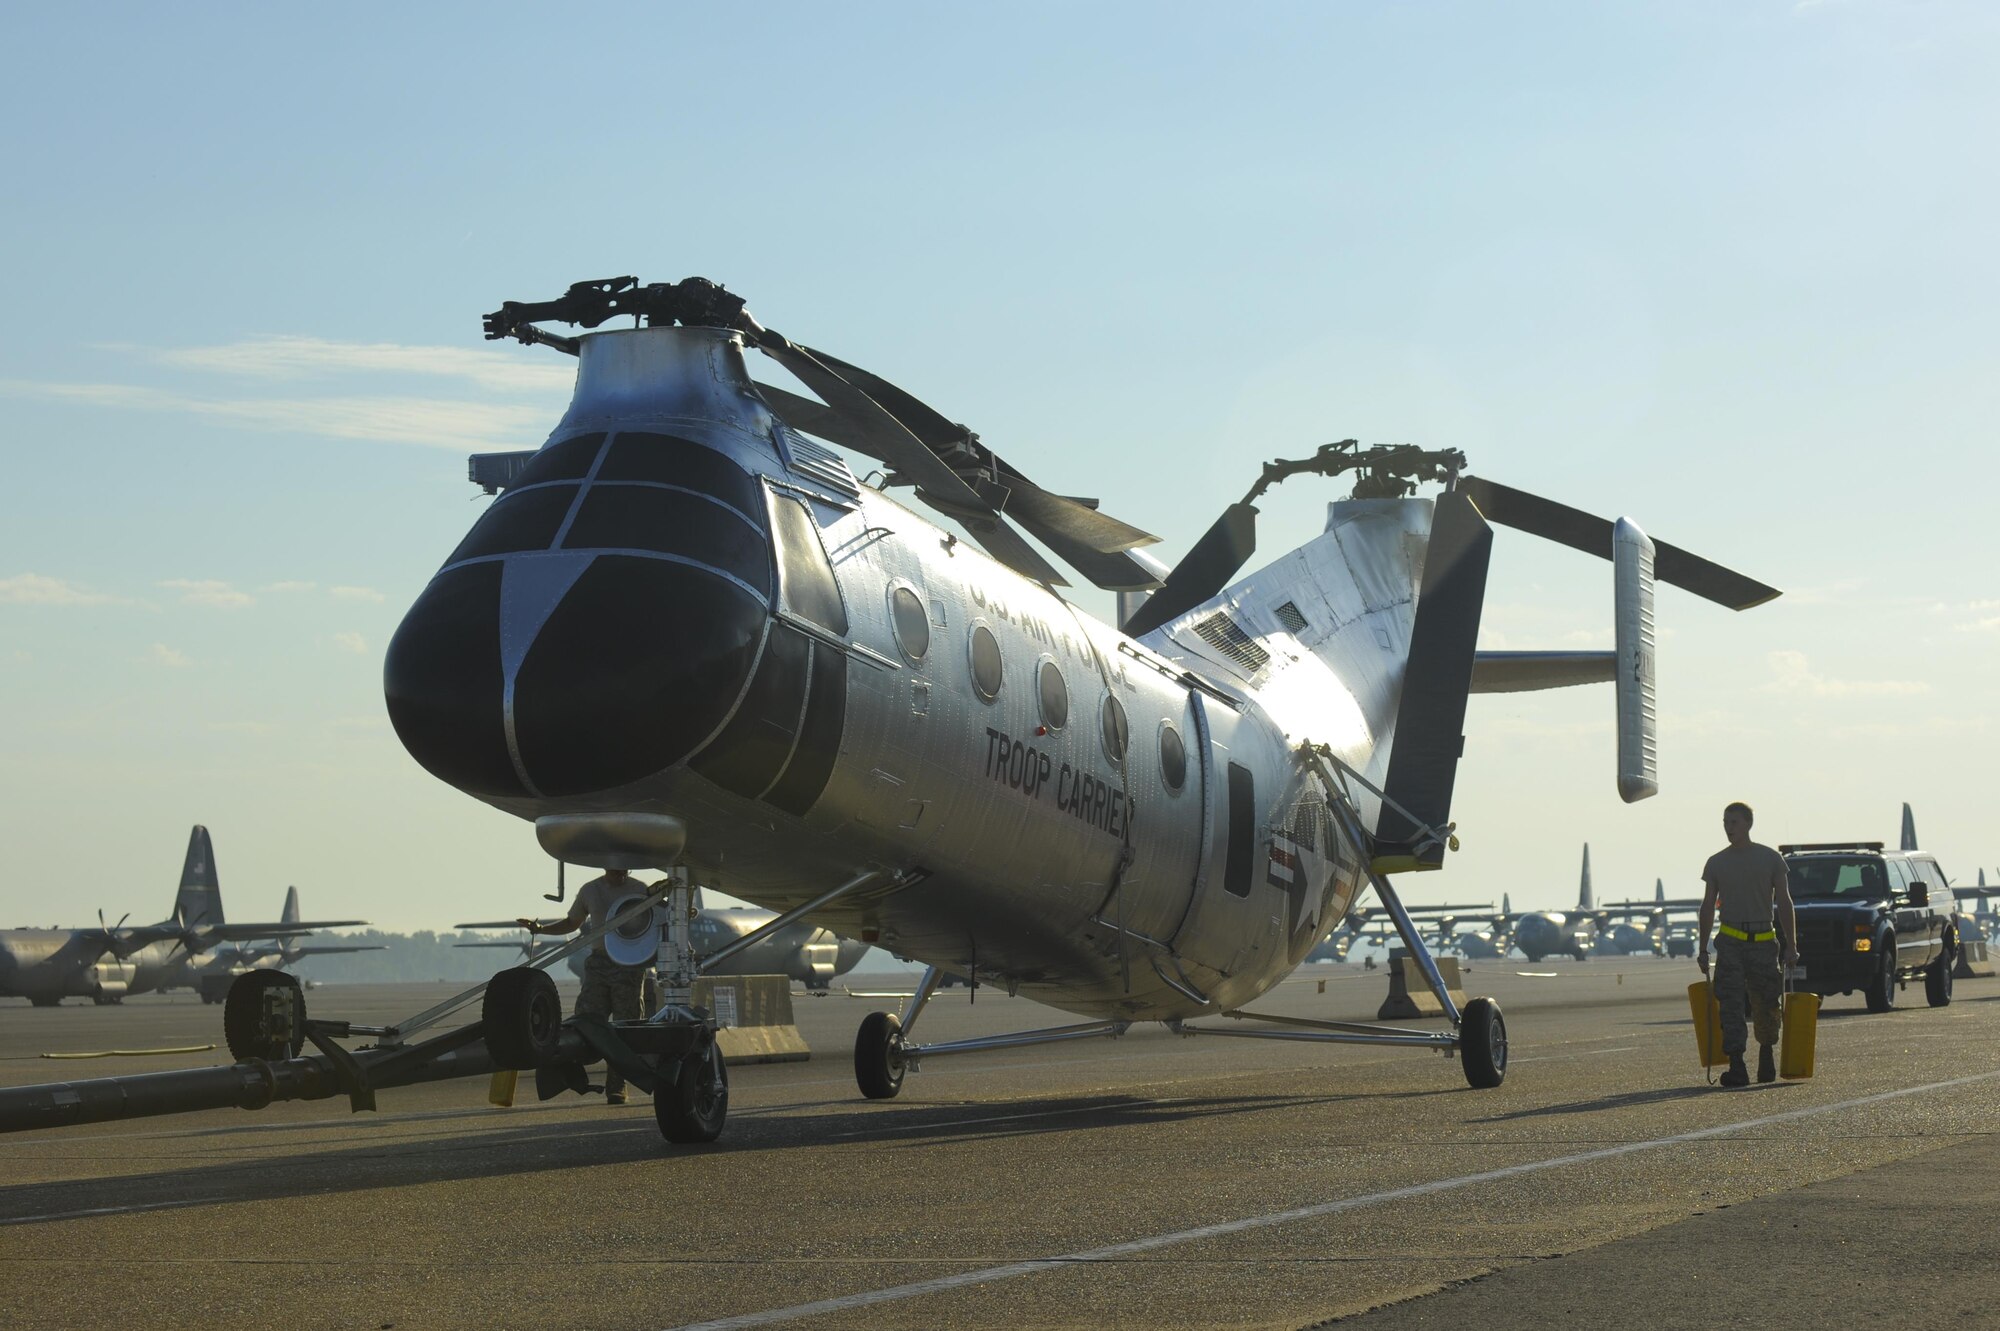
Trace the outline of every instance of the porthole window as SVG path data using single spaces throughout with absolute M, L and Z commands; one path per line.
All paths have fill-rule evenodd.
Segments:
M 1161 728 L 1159 737 L 1161 770 L 1164 782 L 1169 791 L 1178 792 L 1184 787 L 1187 771 L 1187 755 L 1184 743 L 1177 729 L 1170 723 L 1164 723 Z
M 890 593 L 890 607 L 892 615 L 892 627 L 898 646 L 911 662 L 920 662 L 927 654 L 930 637 L 930 625 L 924 604 L 915 591 L 905 586 L 895 586 Z
M 1101 739 L 1106 757 L 1114 767 L 1122 765 L 1127 748 L 1129 732 L 1128 719 L 1124 708 L 1115 695 L 1108 693 L 1104 697 L 1100 715 Z
M 997 697 L 1001 688 L 1003 675 L 1001 651 L 996 638 L 988 626 L 983 623 L 975 623 L 971 631 L 969 642 L 970 664 L 974 689 L 984 701 L 991 702 Z
M 1066 682 L 1054 659 L 1044 658 L 1039 665 L 1038 680 L 1041 710 L 1044 724 L 1050 731 L 1059 731 L 1067 725 L 1069 713 L 1069 698 Z

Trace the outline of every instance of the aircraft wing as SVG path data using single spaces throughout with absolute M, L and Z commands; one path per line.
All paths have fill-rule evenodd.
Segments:
M 493 929 L 521 929 L 519 919 L 509 919 L 511 920 L 464 923 L 456 924 L 451 928 L 462 930 Z
M 294 957 L 301 957 L 315 955 L 354 953 L 388 949 L 388 945 L 358 945 L 354 946 L 308 946 L 293 950 L 289 954 Z
M 209 942 L 240 942 L 293 937 L 323 929 L 368 925 L 367 920 L 334 920 L 330 921 L 305 921 L 222 924 L 202 927 L 198 932 L 203 939 Z

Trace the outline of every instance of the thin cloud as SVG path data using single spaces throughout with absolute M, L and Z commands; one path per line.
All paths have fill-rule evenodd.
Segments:
M 1989 632 L 2000 631 L 2000 616 L 1996 616 L 1977 620 L 1959 623 L 1953 626 L 1956 631 L 1965 632 Z
M 1763 692 L 1788 693 L 1821 698 L 1848 698 L 1910 696 L 1928 693 L 1931 685 L 1923 681 L 1883 680 L 1868 681 L 1842 680 L 1822 675 L 1812 670 L 1805 654 L 1796 651 L 1785 650 L 1771 652 L 1768 657 L 1775 679 L 1763 686 Z
M 71 606 L 130 604 L 122 598 L 88 590 L 66 580 L 32 573 L 24 573 L 0 579 L 0 604 Z
M 368 649 L 364 636 L 358 632 L 344 631 L 333 634 L 334 644 L 344 651 L 358 655 L 367 655 Z
M 235 588 L 227 582 L 216 580 L 171 579 L 159 582 L 160 588 L 180 592 L 183 603 L 214 608 L 239 609 L 254 604 L 254 597 Z
M 150 646 L 147 654 L 142 659 L 148 663 L 168 668 L 187 668 L 193 663 L 185 654 L 164 644 L 156 642 Z
M 280 335 L 214 346 L 173 349 L 116 346 L 111 349 L 135 351 L 156 363 L 187 369 L 272 380 L 282 380 L 355 373 L 395 373 L 465 380 L 488 392 L 553 394 L 569 392 L 575 382 L 575 362 L 496 349 L 334 341 L 306 336 Z
M 385 601 L 385 595 L 375 589 L 363 586 L 337 585 L 329 588 L 329 594 L 336 599 L 379 603 Z
M 206 397 L 115 383 L 52 383 L 0 379 L 0 395 L 48 399 L 104 407 L 189 414 L 242 428 L 340 439 L 409 444 L 467 452 L 533 447 L 547 432 L 551 414 L 544 407 L 387 396 L 367 396 L 270 399 Z
M 317 583 L 309 581 L 287 580 L 268 584 L 263 590 L 274 593 L 301 593 L 316 590 Z

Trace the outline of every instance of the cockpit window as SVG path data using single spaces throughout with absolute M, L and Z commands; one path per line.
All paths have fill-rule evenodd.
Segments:
M 577 484 L 562 483 L 507 490 L 490 506 L 446 561 L 447 566 L 471 559 L 515 552 L 547 549 L 567 515 L 579 489 Z
M 786 609 L 806 620 L 839 635 L 847 634 L 849 623 L 841 594 L 811 513 L 800 499 L 774 493 L 771 497 L 774 530 L 776 534 L 782 597 Z
M 1855 900 L 1884 899 L 1890 891 L 1882 860 L 1876 857 L 1815 855 L 1787 858 L 1791 894 L 1795 900 L 1851 898 Z

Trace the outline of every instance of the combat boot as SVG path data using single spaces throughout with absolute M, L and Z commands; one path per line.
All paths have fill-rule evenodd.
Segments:
M 1724 1087 L 1735 1088 L 1748 1086 L 1749 1082 L 1749 1075 L 1744 1063 L 1743 1056 L 1740 1052 L 1731 1054 L 1729 1066 L 1719 1079 L 1719 1084 Z
M 1777 1076 L 1772 1044 L 1761 1044 L 1756 1080 L 1761 1084 L 1773 1082 Z

